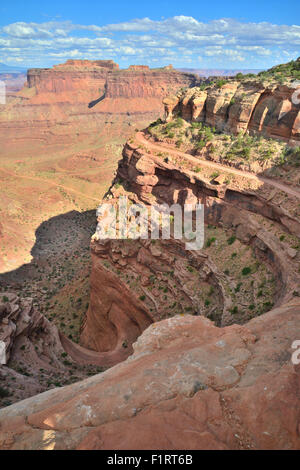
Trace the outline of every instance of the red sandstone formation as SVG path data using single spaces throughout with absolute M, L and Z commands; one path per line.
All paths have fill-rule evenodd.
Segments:
M 232 303 L 223 279 L 223 273 L 219 272 L 213 262 L 200 252 L 193 253 L 186 251 L 179 241 L 169 240 L 155 246 L 148 241 L 137 241 L 133 243 L 121 241 L 99 241 L 95 239 L 91 242 L 93 267 L 91 281 L 91 302 L 83 326 L 81 340 L 86 348 L 116 355 L 125 340 L 129 348 L 149 322 L 161 320 L 166 314 L 166 304 L 157 296 L 155 301 L 150 295 L 148 307 L 144 303 L 139 301 L 139 294 L 131 295 L 124 281 L 129 278 L 131 271 L 140 274 L 142 286 L 149 286 L 149 277 L 160 272 L 172 273 L 172 288 L 177 299 L 184 295 L 188 300 L 186 306 L 189 310 L 198 312 L 200 302 L 192 288 L 190 293 L 185 284 L 191 281 L 185 267 L 188 263 L 192 264 L 200 276 L 199 283 L 204 280 L 213 286 L 220 305 L 214 319 L 218 324 L 224 326 L 237 321 L 237 316 L 231 313 Z M 205 203 L 207 223 L 234 230 L 236 237 L 243 243 L 252 245 L 258 258 L 265 261 L 277 282 L 273 301 L 278 305 L 290 301 L 300 282 L 294 250 L 287 252 L 278 239 L 262 228 L 250 214 L 259 215 L 278 224 L 284 230 L 300 237 L 300 221 L 284 208 L 278 207 L 270 200 L 269 195 L 272 191 L 271 180 L 265 184 L 266 195 L 258 194 L 254 191 L 242 188 L 211 184 L 198 174 L 183 168 L 178 169 L 177 165 L 153 154 L 150 142 L 148 148 L 141 149 L 138 141 L 134 143 L 127 143 L 123 152 L 123 159 L 119 165 L 116 181 L 125 181 L 130 195 L 134 194 L 137 202 L 150 203 L 183 204 L 188 201 L 197 200 Z M 105 266 L 106 262 L 119 272 L 119 276 Z M 119 191 L 112 188 L 112 194 L 117 196 Z M 152 311 L 148 310 L 151 304 L 156 308 Z
M 60 64 L 50 69 L 32 69 L 28 70 L 27 80 L 29 89 L 34 88 L 34 92 L 35 97 L 32 96 L 31 101 L 37 103 L 47 102 L 47 98 L 52 102 L 48 94 L 55 93 L 55 98 L 57 102 L 64 101 L 68 101 L 70 97 L 69 93 L 77 91 L 79 95 L 76 100 L 78 103 L 78 98 L 86 98 L 83 92 L 87 93 L 96 100 L 104 95 L 107 98 L 115 99 L 122 98 L 156 98 L 161 99 L 172 90 L 176 91 L 181 87 L 195 85 L 197 80 L 195 76 L 191 74 L 179 72 L 167 67 L 161 69 L 151 70 L 148 66 L 136 65 L 130 66 L 128 70 L 119 70 L 119 66 L 112 61 L 89 61 L 69 60 L 64 64 Z
M 291 86 L 277 85 L 266 87 L 261 83 L 252 80 L 248 82 L 240 82 L 231 80 L 220 87 L 216 85 L 209 87 L 204 91 L 196 87 L 176 96 L 169 96 L 164 100 L 166 120 L 171 120 L 173 115 L 179 110 L 184 119 L 203 122 L 221 131 L 231 132 L 235 134 L 248 131 L 253 134 L 262 134 L 274 138 L 278 138 L 295 144 L 300 140 L 299 133 L 299 125 L 300 113 L 298 104 L 293 102 L 292 98 L 295 88 Z
M 34 96 L 39 97 L 32 100 L 34 102 L 47 102 L 47 99 L 53 102 L 48 94 L 54 94 L 55 102 L 69 101 L 70 97 L 69 93 L 73 93 L 77 91 L 77 97 L 73 96 L 77 103 L 83 99 L 87 100 L 87 92 L 91 99 L 101 97 L 104 92 L 108 75 L 112 70 L 118 70 L 119 66 L 112 61 L 69 60 L 64 64 L 55 65 L 52 69 L 29 69 L 27 75 L 27 85 L 29 89 L 34 89 Z
M 177 250 L 172 240 L 158 250 L 145 242 L 129 245 L 116 241 L 92 241 L 93 264 L 91 305 L 83 327 L 82 338 L 86 346 L 99 350 L 99 358 L 118 352 L 117 361 L 132 353 L 131 344 L 135 340 L 133 356 L 102 374 L 62 389 L 52 390 L 0 411 L 0 449 L 183 449 L 299 449 L 299 368 L 291 362 L 292 344 L 300 335 L 298 312 L 300 305 L 293 293 L 299 285 L 298 254 L 281 244 L 277 238 L 262 228 L 250 214 L 258 215 L 299 236 L 299 222 L 284 209 L 276 207 L 269 198 L 249 191 L 213 186 L 202 177 L 162 159 L 136 144 L 127 143 L 117 176 L 127 181 L 128 189 L 137 201 L 149 202 L 154 196 L 159 201 L 184 203 L 187 197 L 206 198 L 208 222 L 234 229 L 238 239 L 253 246 L 259 258 L 270 266 L 276 280 L 276 306 L 269 312 L 242 325 L 232 324 L 226 291 L 223 287 L 224 277 L 212 264 L 199 258 L 199 272 L 203 272 L 218 290 L 223 311 L 219 322 L 224 328 L 217 327 L 208 318 L 180 315 L 160 321 L 164 308 L 157 296 L 157 313 L 150 313 L 148 306 L 139 300 L 133 290 L 127 288 L 117 271 L 128 268 L 144 275 L 143 285 L 147 285 L 147 268 L 154 272 L 166 272 L 173 267 L 172 284 L 180 279 L 188 287 L 188 274 L 183 273 L 184 257 L 194 266 L 200 253 L 196 253 L 194 263 L 189 252 Z M 76 345 L 72 352 L 70 343 L 68 352 L 80 361 L 86 353 Z M 116 268 L 112 269 L 102 265 L 103 260 Z M 178 260 L 175 265 L 169 255 L 175 255 Z
M 107 98 L 144 98 L 151 99 L 155 98 L 160 100 L 167 95 L 169 90 L 173 89 L 177 90 L 183 87 L 188 87 L 196 83 L 196 77 L 189 74 L 184 74 L 175 70 L 166 68 L 149 70 L 151 69 L 138 66 L 135 66 L 119 72 L 113 72 L 108 75 L 106 90 L 106 94 Z
M 287 450 L 300 448 L 299 429 L 300 420 L 299 411 L 299 368 L 291 363 L 291 342 L 300 334 L 298 316 L 300 303 L 295 301 L 251 321 L 245 326 L 234 325 L 220 329 L 203 317 L 180 316 L 153 324 L 138 340 L 134 347 L 135 352 L 129 359 L 102 374 L 65 388 L 52 390 L 0 411 L 0 449 L 116 449 L 282 449 Z
M 233 265 L 239 262 L 230 251 L 231 272 L 218 264 L 212 252 L 185 250 L 183 241 L 172 238 L 154 243 L 150 240 L 99 240 L 96 233 L 91 242 L 92 257 L 91 294 L 90 305 L 82 326 L 81 347 L 62 337 L 62 345 L 74 360 L 115 366 L 103 373 L 64 388 L 51 390 L 0 411 L 0 449 L 300 449 L 300 367 L 292 362 L 293 342 L 300 339 L 299 312 L 299 258 L 300 216 L 294 209 L 299 203 L 299 189 L 236 171 L 232 180 L 226 183 L 224 178 L 205 174 L 204 167 L 214 164 L 205 162 L 197 173 L 194 161 L 174 149 L 156 145 L 140 133 L 125 145 L 115 181 L 107 195 L 107 202 L 116 203 L 118 196 L 125 195 L 133 202 L 144 204 L 202 202 L 206 205 L 206 225 L 220 231 L 218 243 L 224 238 L 227 251 L 229 246 L 241 247 L 242 263 L 250 246 L 256 271 L 262 267 L 263 281 L 273 293 L 272 302 L 266 302 L 263 310 L 253 311 L 262 295 L 255 288 L 262 280 L 254 277 L 236 310 L 234 303 L 242 286 L 235 282 Z M 277 87 L 270 91 L 258 86 L 228 82 L 223 87 L 192 91 L 164 100 L 169 118 L 179 109 L 185 119 L 201 120 L 220 129 L 240 130 L 265 133 L 291 141 L 295 140 L 296 110 L 288 104 L 291 88 Z M 164 85 L 152 89 L 151 80 L 164 72 L 131 70 L 108 72 L 105 98 L 99 105 L 117 97 L 129 101 L 132 91 L 138 99 L 147 96 L 155 99 L 164 94 Z M 201 295 L 204 288 L 211 292 L 212 307 L 207 314 Z M 167 70 L 170 81 L 178 86 L 177 76 Z M 216 254 L 221 257 L 225 250 L 216 243 Z M 278 113 L 287 112 L 282 119 L 278 121 Z M 226 175 L 233 169 L 221 168 Z
M 119 66 L 112 61 L 85 61 L 69 60 L 64 64 L 60 64 L 50 69 L 29 69 L 27 76 L 27 85 L 5 106 L 0 106 L 0 137 L 3 144 L 2 151 L 5 155 L 19 150 L 19 146 L 22 145 L 22 152 L 32 152 L 32 146 L 28 147 L 29 142 L 35 146 L 42 145 L 35 151 L 44 153 L 50 145 L 69 144 L 70 138 L 82 140 L 97 134 L 111 116 L 119 116 L 120 123 L 133 115 L 136 123 L 141 125 L 155 119 L 163 111 L 162 98 L 170 93 L 175 93 L 182 87 L 189 87 L 195 85 L 199 79 L 194 75 L 180 72 L 166 68 L 152 70 L 144 67 L 135 66 L 125 70 L 119 70 Z M 128 137 L 130 128 L 124 138 Z
M 13 390 L 10 390 L 10 396 L 17 400 L 39 393 L 48 388 L 40 380 L 41 370 L 47 381 L 52 374 L 56 374 L 57 379 L 63 375 L 67 374 L 67 369 L 62 363 L 61 358 L 64 350 L 61 344 L 57 328 L 53 325 L 41 314 L 37 310 L 33 305 L 33 300 L 29 298 L 21 300 L 15 293 L 2 293 L 0 303 L 0 384 L 1 390 L 6 390 L 9 384 L 13 384 Z M 10 367 L 12 360 L 23 364 L 23 369 L 17 370 Z M 4 399 L 1 393 L 0 400 Z

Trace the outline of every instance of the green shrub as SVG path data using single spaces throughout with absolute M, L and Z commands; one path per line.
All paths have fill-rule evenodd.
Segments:
M 216 237 L 212 237 L 208 239 L 206 243 L 206 246 L 209 247 L 216 241 Z
M 223 88 L 221 87 L 227 83 L 227 80 L 221 79 L 216 82 L 216 86 L 219 88 Z
M 240 284 L 239 282 L 234 290 L 235 290 L 235 294 L 236 293 L 240 292 L 240 289 L 242 285 L 242 282 L 240 282 Z
M 244 267 L 242 270 L 242 275 L 246 276 L 247 275 L 251 273 L 251 267 Z
M 0 386 L 0 398 L 5 398 L 10 396 L 12 394 L 9 392 L 10 391 Z
M 228 245 L 232 245 L 235 241 L 236 239 L 236 235 L 235 237 L 234 235 L 230 237 L 227 241 Z

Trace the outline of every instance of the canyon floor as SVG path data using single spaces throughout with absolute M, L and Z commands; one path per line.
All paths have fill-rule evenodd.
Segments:
M 55 145 L 50 141 L 47 145 L 31 142 L 19 145 L 11 144 L 9 151 L 1 150 L 1 158 L 0 171 L 2 192 L 0 205 L 1 221 L 1 252 L 0 269 L 2 273 L 12 270 L 32 260 L 31 250 L 35 242 L 35 232 L 41 224 L 54 216 L 66 213 L 72 210 L 82 212 L 95 209 L 108 188 L 120 157 L 123 143 L 132 131 L 127 122 L 103 123 L 97 134 L 91 137 L 88 141 L 80 142 L 72 138 L 70 145 Z

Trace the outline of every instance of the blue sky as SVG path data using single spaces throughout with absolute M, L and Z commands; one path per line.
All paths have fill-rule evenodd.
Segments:
M 204 1 L 175 0 L 171 1 L 157 0 L 122 2 L 118 0 L 109 1 L 95 0 L 53 0 L 45 3 L 34 0 L 15 0 L 11 3 L 6 2 L 0 6 L 0 62 L 27 67 L 44 67 L 63 62 L 69 58 L 80 59 L 114 59 L 123 67 L 133 64 L 146 64 L 155 67 L 171 63 L 177 67 L 202 68 L 267 68 L 279 63 L 300 57 L 300 28 L 299 24 L 300 12 L 300 0 L 271 1 L 253 0 L 249 2 L 224 0 Z

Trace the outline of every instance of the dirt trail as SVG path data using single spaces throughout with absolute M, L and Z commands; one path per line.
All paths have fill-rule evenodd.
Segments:
M 67 191 L 70 191 L 80 196 L 97 202 L 98 203 L 100 202 L 100 198 L 94 198 L 74 189 L 48 180 L 44 180 L 44 179 L 32 176 L 22 175 L 17 174 L 6 169 L 0 167 L 0 171 L 7 174 L 8 175 L 17 178 L 26 179 L 34 181 L 36 181 L 63 189 Z
M 298 191 L 294 189 L 289 186 L 272 179 L 261 176 L 245 171 L 223 165 L 222 164 L 205 160 L 199 159 L 183 152 L 178 151 L 166 145 L 162 145 L 150 142 L 146 139 L 144 133 L 138 132 L 136 135 L 136 140 L 140 143 L 146 146 L 150 149 L 161 151 L 167 151 L 169 154 L 182 157 L 189 161 L 198 165 L 201 165 L 240 176 L 255 181 L 263 183 L 278 189 L 290 195 L 300 199 L 300 190 Z
M 99 352 L 87 349 L 72 341 L 59 332 L 61 343 L 64 349 L 74 361 L 80 364 L 85 365 L 89 365 L 91 364 L 104 367 L 110 367 L 127 359 L 129 354 L 127 350 L 121 347 L 117 347 L 115 350 L 107 352 Z

